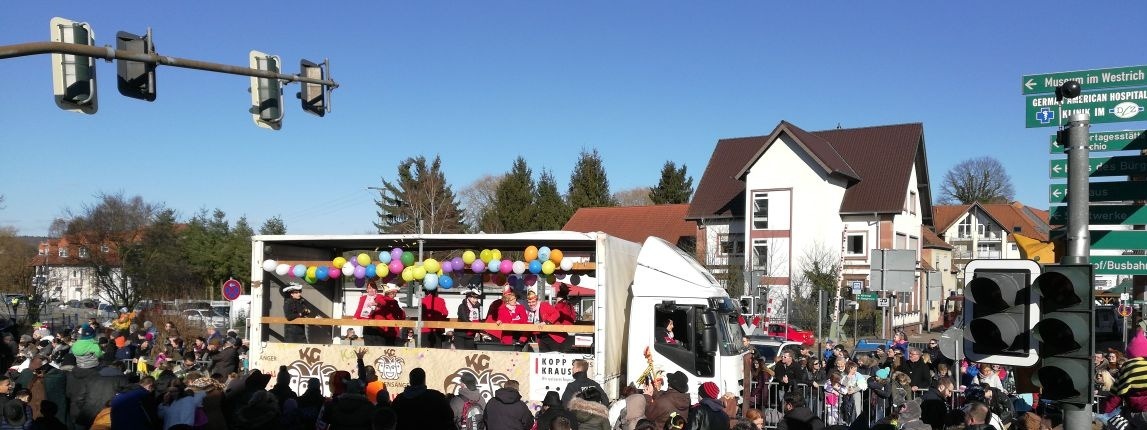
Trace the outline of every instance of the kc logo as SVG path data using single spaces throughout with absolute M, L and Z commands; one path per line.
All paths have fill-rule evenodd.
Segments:
M 395 349 L 388 349 L 384 351 L 384 355 L 380 356 L 375 362 L 375 367 L 380 378 L 388 380 L 397 380 L 403 373 L 404 359 L 397 356 Z

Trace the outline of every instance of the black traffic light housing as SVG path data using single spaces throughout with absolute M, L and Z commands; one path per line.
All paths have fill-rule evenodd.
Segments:
M 329 103 L 329 90 L 326 85 L 303 82 L 300 82 L 300 90 L 296 95 L 301 101 L 302 109 L 306 112 L 322 117 L 330 110 Z M 319 79 L 326 79 L 328 72 L 328 64 L 325 60 L 322 64 L 317 64 L 304 59 L 300 61 L 300 76 L 308 78 Z
M 966 325 L 964 337 L 964 353 L 970 361 L 1017 366 L 1031 366 L 1038 360 L 1032 330 L 1039 315 L 1039 311 L 1032 299 L 1031 283 L 1041 272 L 1040 265 L 1030 260 L 974 260 L 965 267 L 966 272 L 964 319 Z
M 1089 404 L 1092 400 L 1094 369 L 1091 362 L 1094 349 L 1094 278 L 1093 267 L 1087 264 L 1073 265 L 1044 265 L 1044 273 L 1035 280 L 1033 289 L 1039 301 L 1040 319 L 1032 332 L 1038 343 L 1038 352 L 1041 362 L 1032 380 L 1043 389 L 1041 398 L 1075 404 Z
M 156 79 L 155 64 L 129 60 L 117 59 L 117 75 L 118 89 L 121 94 L 128 97 L 149 101 L 154 101 L 156 97 Z M 136 54 L 155 54 L 155 48 L 151 40 L 150 29 L 147 35 L 141 36 L 121 31 L 116 34 L 116 49 Z

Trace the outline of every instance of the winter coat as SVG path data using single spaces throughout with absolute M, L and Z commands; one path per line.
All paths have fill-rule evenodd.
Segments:
M 941 428 L 945 425 L 945 421 L 948 414 L 948 403 L 939 393 L 937 389 L 930 389 L 920 397 L 921 421 L 936 428 L 937 427 Z
M 158 416 L 156 403 L 151 391 L 139 386 L 115 396 L 110 402 L 112 425 L 112 430 L 129 430 L 158 428 L 161 421 Z
M 578 421 L 580 430 L 611 430 L 611 427 L 608 416 L 608 407 L 597 402 L 589 401 L 575 397 L 569 404 L 570 411 L 574 413 Z
M 459 389 L 458 394 L 451 398 L 449 402 L 452 411 L 456 422 L 460 423 L 464 417 L 462 416 L 463 410 L 467 401 L 476 402 L 485 412 L 485 407 L 487 402 L 478 390 L 470 390 L 464 386 Z
M 421 313 L 423 321 L 446 321 L 449 313 L 444 300 L 436 294 L 431 294 L 422 298 L 421 303 Z M 422 328 L 421 333 L 443 333 L 445 329 Z
M 927 388 L 931 386 L 931 378 L 929 366 L 921 358 L 916 361 L 905 360 L 897 370 L 903 372 L 909 376 L 911 380 L 911 386 L 921 389 Z
M 397 430 L 412 430 L 449 429 L 454 427 L 454 417 L 449 404 L 444 394 L 436 390 L 429 389 L 424 385 L 410 385 L 396 397 L 392 405 L 397 417 Z
M 825 430 L 825 425 L 822 419 L 814 414 L 809 408 L 803 406 L 787 412 L 778 424 L 777 430 Z
M 705 398 L 691 408 L 689 412 L 686 428 L 690 430 L 729 430 L 729 417 L 724 410 L 724 404 L 715 399 Z
M 529 430 L 534 424 L 533 416 L 529 408 L 521 399 L 521 395 L 517 390 L 506 388 L 499 388 L 495 393 L 492 399 L 486 403 L 483 417 L 487 430 Z
M 662 429 L 673 412 L 677 412 L 679 416 L 687 417 L 691 404 L 691 399 L 688 394 L 679 392 L 673 389 L 655 395 L 652 405 L 647 405 L 646 410 L 646 418 L 654 422 L 657 429 Z
M 568 409 L 572 399 L 580 392 L 589 387 L 595 387 L 604 394 L 605 392 L 599 384 L 588 377 L 585 371 L 577 372 L 572 375 L 574 380 L 566 385 L 561 398 L 563 403 Z M 602 398 L 602 405 L 608 407 L 607 400 Z
M 332 400 L 324 406 L 321 416 L 321 420 L 329 424 L 329 430 L 342 430 L 346 429 L 359 430 L 370 430 L 374 412 L 374 405 L 368 400 L 364 394 L 345 393 Z
M 572 305 L 566 299 L 562 299 L 550 306 L 545 302 L 542 303 L 542 307 L 540 313 L 541 320 L 547 324 L 552 325 L 572 325 L 576 320 L 576 314 Z M 546 334 L 559 344 L 564 342 L 569 335 L 565 333 L 550 332 Z
M 624 425 L 624 430 L 633 430 L 638 420 L 646 418 L 646 415 L 652 404 L 652 399 L 647 397 L 642 393 L 635 393 L 625 398 L 624 403 L 624 414 L 618 418 Z
M 185 396 L 173 401 L 169 404 L 162 404 L 158 406 L 158 414 L 163 422 L 163 429 L 180 424 L 185 424 L 189 426 L 193 426 L 195 422 L 196 409 L 202 405 L 206 392 L 200 391 L 189 396 Z
M 570 424 L 571 430 L 579 430 L 579 423 L 575 414 L 571 411 L 560 405 L 556 405 L 542 411 L 538 415 L 536 420 L 537 424 L 537 430 L 550 430 L 555 419 L 559 417 L 565 417 Z
M 71 420 L 79 426 L 90 426 L 96 416 L 126 383 L 126 376 L 111 366 L 102 368 L 77 368 L 69 372 L 67 382 L 67 393 L 70 403 Z
M 238 357 L 236 349 L 232 346 L 228 346 L 220 349 L 212 356 L 212 365 L 210 373 L 221 375 L 225 377 L 231 373 L 237 371 L 238 367 Z

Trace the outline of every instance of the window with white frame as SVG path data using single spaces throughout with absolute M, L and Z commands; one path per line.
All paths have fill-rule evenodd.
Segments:
M 917 192 L 913 190 L 914 191 L 910 191 L 908 200 L 907 204 L 908 208 L 908 212 L 911 214 L 916 214 L 917 210 L 916 208 L 917 204 L 916 205 L 917 199 Z
M 965 217 L 961 221 L 958 226 L 958 230 L 957 237 L 965 239 L 971 237 L 972 225 L 972 219 L 973 217 L 969 215 Z
M 768 241 L 765 239 L 754 239 L 752 244 L 753 246 L 753 263 L 756 269 L 761 269 L 768 270 Z
M 907 240 L 908 238 L 906 234 L 898 233 L 897 232 L 896 236 L 894 249 L 907 249 L 908 242 Z
M 724 256 L 740 256 L 744 254 L 744 240 L 742 235 L 722 233 L 717 235 L 719 243 L 718 250 L 719 255 Z
M 78 254 L 79 258 L 87 258 L 89 257 L 87 248 L 85 247 L 80 247 L 78 250 Z
M 101 253 L 107 253 L 110 251 L 110 247 L 108 245 L 104 244 L 105 245 L 101 245 L 100 248 Z
M 861 256 L 865 255 L 865 244 L 866 234 L 863 232 L 846 233 L 846 256 Z
M 58 251 L 58 256 L 60 257 L 64 257 L 64 258 L 68 257 L 68 252 L 66 247 L 60 247 Z
M 768 229 L 768 192 L 754 192 L 753 194 L 752 217 L 753 229 L 758 230 Z

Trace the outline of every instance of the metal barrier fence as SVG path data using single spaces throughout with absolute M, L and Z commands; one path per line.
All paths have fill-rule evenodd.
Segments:
M 801 384 L 785 384 L 769 382 L 759 390 L 755 381 L 752 392 L 758 394 L 747 403 L 748 407 L 760 410 L 764 416 L 766 428 L 776 428 L 784 417 L 784 395 L 790 391 L 800 393 L 807 407 L 827 425 L 848 425 L 856 419 L 865 419 L 870 428 L 886 417 L 892 414 L 893 403 L 892 390 L 889 397 L 879 396 L 871 389 L 851 394 L 835 393 L 820 386 Z M 963 406 L 964 400 L 963 391 L 955 391 L 948 400 L 950 409 Z M 909 390 L 895 397 L 904 396 L 904 402 L 913 401 L 927 390 Z

